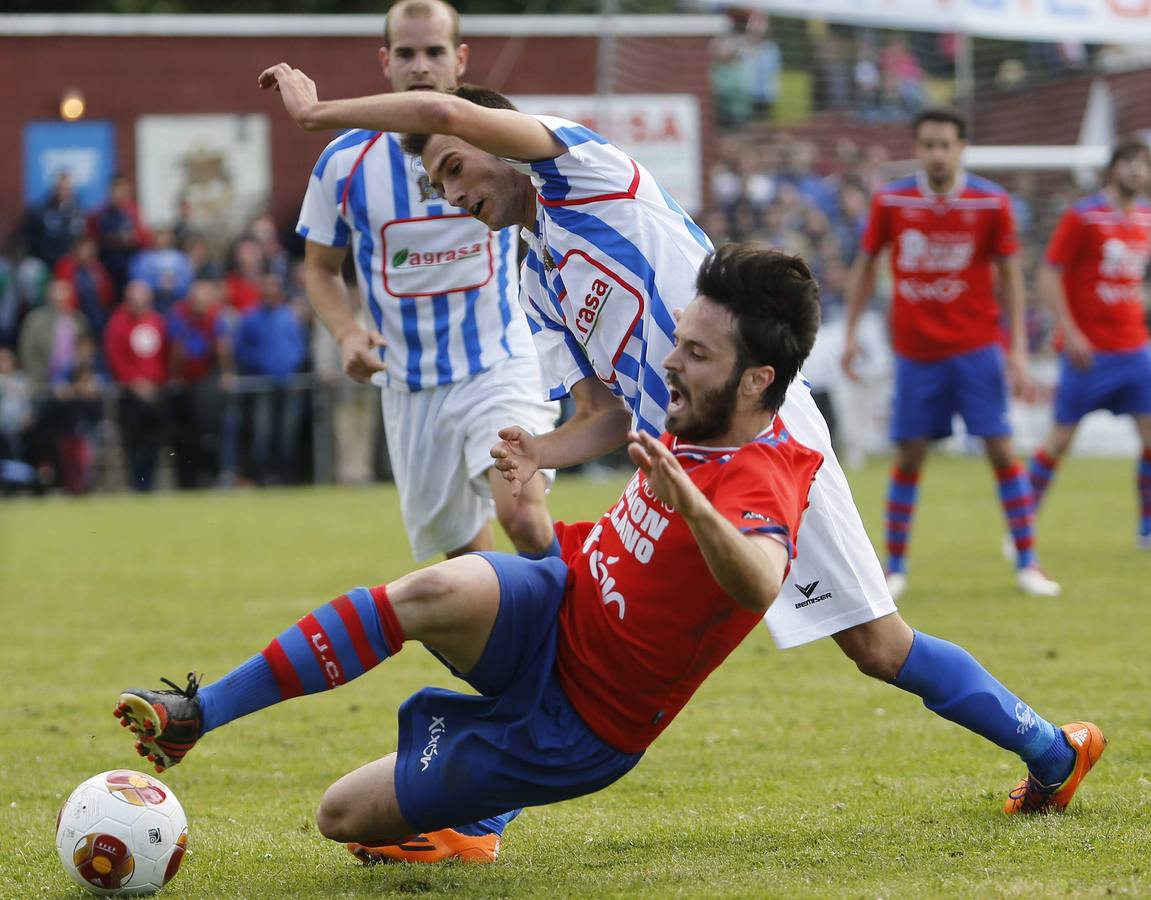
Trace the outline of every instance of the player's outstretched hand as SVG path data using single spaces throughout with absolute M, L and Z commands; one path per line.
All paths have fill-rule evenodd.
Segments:
M 656 438 L 646 432 L 628 431 L 628 454 L 632 461 L 644 474 L 650 486 L 658 499 L 689 519 L 708 501 L 684 470 L 670 449 Z
M 858 341 L 855 336 L 850 334 L 845 336 L 843 349 L 841 356 L 841 365 L 843 370 L 847 377 L 853 381 L 860 381 L 859 376 L 855 369 L 855 363 L 860 351 L 860 346 Z
M 303 72 L 285 63 L 278 63 L 262 72 L 257 81 L 262 89 L 274 89 L 279 92 L 287 112 L 299 126 L 307 130 L 314 128 L 308 117 L 318 102 L 318 96 L 315 83 Z
M 1072 365 L 1079 369 L 1084 370 L 1090 369 L 1094 362 L 1093 348 L 1086 336 L 1077 328 L 1065 328 L 1063 337 L 1064 351 Z
M 1007 355 L 1007 372 L 1008 382 L 1014 396 L 1019 397 L 1025 396 L 1030 386 L 1030 376 L 1028 368 L 1027 353 L 1025 346 L 1011 348 Z
M 493 446 L 490 453 L 495 462 L 494 466 L 502 475 L 506 481 L 518 486 L 526 484 L 539 468 L 540 462 L 538 442 L 533 434 L 518 426 L 510 426 L 499 431 L 500 442 Z
M 370 381 L 373 375 L 386 370 L 386 365 L 379 356 L 378 349 L 386 346 L 385 338 L 377 331 L 360 331 L 351 332 L 340 341 L 340 347 L 343 372 L 352 379 L 363 384 Z

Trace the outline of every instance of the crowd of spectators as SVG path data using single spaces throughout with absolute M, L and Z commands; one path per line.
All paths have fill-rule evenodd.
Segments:
M 312 413 L 309 383 L 298 376 L 311 369 L 312 321 L 299 270 L 269 216 L 258 217 L 232 245 L 226 258 L 217 258 L 208 240 L 181 224 L 151 230 L 140 215 L 129 179 L 117 175 L 109 186 L 107 202 L 95 209 L 80 208 L 68 172 L 61 172 L 43 202 L 28 209 L 11 253 L 0 259 L 0 484 L 83 493 L 94 488 L 98 447 L 109 443 L 108 420 L 114 422 L 129 487 L 142 491 L 153 489 L 164 450 L 170 451 L 172 479 L 182 489 L 247 481 L 258 485 L 306 480 L 304 465 L 311 450 L 307 421 Z

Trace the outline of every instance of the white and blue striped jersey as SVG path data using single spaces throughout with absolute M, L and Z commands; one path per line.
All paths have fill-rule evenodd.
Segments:
M 509 161 L 515 169 L 530 175 L 537 191 L 537 218 L 533 229 L 521 233 L 528 246 L 519 293 L 536 343 L 545 388 L 551 400 L 567 395 L 574 384 L 586 377 L 597 377 L 629 404 L 635 426 L 657 435 L 662 432 L 669 395 L 662 362 L 674 345 L 672 310 L 685 307 L 693 297 L 698 266 L 712 247 L 707 237 L 645 169 L 594 131 L 566 119 L 536 116 L 568 149 L 553 159 L 528 163 Z
M 415 158 L 403 153 L 397 135 L 353 129 L 329 143 L 312 171 L 296 231 L 307 240 L 334 247 L 351 245 L 358 279 L 372 321 L 388 343 L 380 352 L 387 363 L 386 386 L 412 392 L 455 382 L 477 374 L 508 357 L 534 355 L 529 329 L 516 300 L 518 291 L 517 242 L 513 228 L 493 233 L 478 221 L 447 203 L 436 194 Z
M 644 169 L 597 134 L 571 121 L 537 116 L 568 149 L 555 159 L 512 165 L 531 176 L 538 192 L 536 225 L 522 233 L 529 246 L 520 290 L 539 353 L 541 370 L 552 397 L 564 396 L 579 379 L 597 376 L 631 406 L 635 425 L 657 435 L 664 427 L 668 394 L 662 362 L 673 346 L 673 310 L 687 306 L 694 297 L 698 267 L 711 248 L 708 238 Z M 802 374 L 789 387 L 779 415 L 800 442 L 824 454 L 798 534 L 796 557 L 766 620 L 779 647 L 795 646 L 886 615 L 895 610 L 880 566 L 830 442 L 830 435 Z M 819 603 L 812 601 L 807 587 L 820 584 Z

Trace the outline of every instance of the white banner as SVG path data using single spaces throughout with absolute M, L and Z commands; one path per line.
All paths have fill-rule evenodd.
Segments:
M 174 225 L 182 210 L 187 223 L 214 243 L 226 244 L 236 237 L 251 217 L 265 211 L 270 193 L 271 153 L 269 121 L 265 114 L 221 115 L 141 115 L 136 121 L 137 192 L 143 217 L 151 227 Z
M 649 170 L 672 197 L 691 214 L 699 213 L 703 204 L 699 99 L 691 94 L 630 94 L 611 96 L 602 101 L 594 95 L 525 95 L 512 98 L 519 109 L 530 114 L 558 116 L 579 122 L 605 136 Z
M 759 8 L 773 14 L 898 29 L 945 32 L 961 32 L 983 37 L 1012 38 L 1033 41 L 1079 41 L 1092 43 L 1134 44 L 1151 43 L 1151 0 L 741 0 L 739 6 Z

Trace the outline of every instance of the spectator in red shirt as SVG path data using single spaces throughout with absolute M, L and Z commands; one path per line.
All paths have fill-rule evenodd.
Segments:
M 233 262 L 226 280 L 227 288 L 232 306 L 242 314 L 259 305 L 262 294 L 263 277 L 267 270 L 267 261 L 260 243 L 251 237 L 246 237 L 239 240 L 233 250 Z
M 168 376 L 166 353 L 167 331 L 165 320 L 153 309 L 152 289 L 145 281 L 128 282 L 123 301 L 109 321 L 105 334 L 105 353 L 110 374 L 121 387 L 120 408 L 120 428 L 132 488 L 139 491 L 151 491 L 157 458 L 165 437 L 166 417 L 164 386 Z
M 83 315 L 97 340 L 101 339 L 111 308 L 117 299 L 112 281 L 106 268 L 98 259 L 98 246 L 92 237 L 85 235 L 79 239 L 73 249 L 57 263 L 54 274 L 57 279 L 69 282 L 72 286 L 78 311 Z

